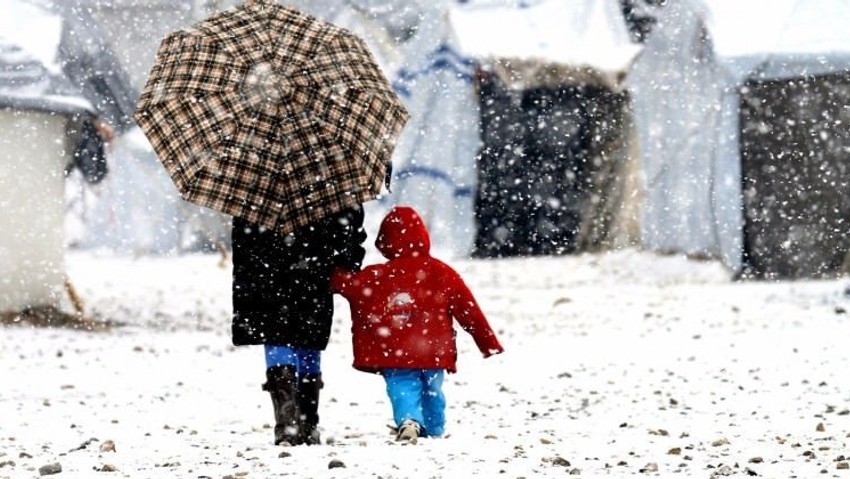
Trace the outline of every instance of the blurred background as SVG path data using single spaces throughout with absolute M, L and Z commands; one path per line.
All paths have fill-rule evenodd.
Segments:
M 850 37 L 843 22 L 850 17 L 850 3 L 840 0 L 308 0 L 280 2 L 327 20 L 363 36 L 412 115 L 394 154 L 393 190 L 366 207 L 371 236 L 384 210 L 395 204 L 413 204 L 428 222 L 436 251 L 444 257 L 498 258 L 534 255 L 555 255 L 634 248 L 719 261 L 738 277 L 779 279 L 836 277 L 850 270 L 850 200 L 848 196 L 850 141 Z M 230 218 L 183 201 L 131 117 L 162 37 L 241 1 L 229 0 L 0 0 L 0 202 L 4 215 L 0 237 L 0 268 L 7 305 L 30 304 L 63 280 L 62 255 L 68 250 L 102 250 L 129 255 L 157 255 L 228 251 Z

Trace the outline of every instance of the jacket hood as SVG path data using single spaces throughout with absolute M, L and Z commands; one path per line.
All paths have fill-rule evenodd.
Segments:
M 401 257 L 416 257 L 430 255 L 430 237 L 423 221 L 419 215 L 413 208 L 406 206 L 396 206 L 391 209 L 382 221 L 375 244 L 382 255 L 388 259 L 393 259 Z

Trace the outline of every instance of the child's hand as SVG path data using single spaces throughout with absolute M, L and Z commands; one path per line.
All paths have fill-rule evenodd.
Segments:
M 484 351 L 483 352 L 484 359 L 494 355 L 503 353 L 504 352 L 503 348 L 500 347 L 496 349 L 488 349 Z

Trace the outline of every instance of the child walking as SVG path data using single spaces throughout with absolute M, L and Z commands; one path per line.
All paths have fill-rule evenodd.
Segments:
M 413 208 L 398 205 L 392 209 L 382 221 L 375 244 L 388 262 L 369 266 L 358 272 L 335 270 L 331 281 L 332 289 L 347 299 L 351 307 L 354 366 L 358 370 L 380 374 L 384 377 L 397 429 L 397 440 L 415 442 L 418 437 L 438 437 L 444 433 L 446 400 L 441 387 L 445 372 L 455 373 L 457 353 L 453 320 L 470 334 L 485 358 L 504 351 L 472 294 L 458 273 L 448 265 L 430 255 L 430 238 L 423 221 Z

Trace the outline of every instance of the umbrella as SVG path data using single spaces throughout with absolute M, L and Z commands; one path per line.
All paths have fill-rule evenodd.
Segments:
M 362 39 L 344 29 L 269 0 L 249 0 L 240 6 L 215 14 L 187 29 L 172 32 L 162 42 L 134 116 L 182 196 L 187 200 L 286 233 L 320 218 L 378 197 L 387 174 L 394 144 L 409 116 Z

